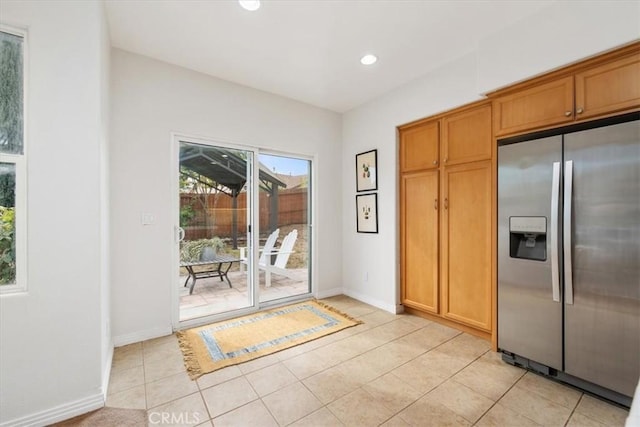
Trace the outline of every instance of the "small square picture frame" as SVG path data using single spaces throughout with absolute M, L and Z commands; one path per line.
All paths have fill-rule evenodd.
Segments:
M 356 154 L 356 192 L 373 191 L 378 189 L 377 178 L 378 174 L 377 163 L 377 149 L 376 149 Z
M 378 217 L 377 212 L 378 208 L 377 199 L 377 193 L 372 193 L 368 194 L 356 195 L 357 226 L 357 233 L 378 233 Z

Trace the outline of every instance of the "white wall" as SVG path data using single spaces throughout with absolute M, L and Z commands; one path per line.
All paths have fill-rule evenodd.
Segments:
M 480 99 L 482 94 L 493 90 L 629 42 L 640 37 L 640 2 L 582 1 L 559 1 L 510 27 L 499 30 L 487 38 L 478 40 L 475 51 L 444 66 L 415 81 L 345 114 L 343 118 L 343 174 L 345 183 L 343 193 L 343 254 L 349 255 L 350 268 L 344 268 L 342 279 L 345 293 L 389 311 L 399 310 L 398 231 L 397 153 L 396 126 Z M 354 193 L 355 181 L 353 167 L 355 153 L 378 148 L 379 176 L 379 234 L 356 234 L 355 229 Z
M 314 249 L 317 254 L 317 290 L 321 295 L 341 291 L 342 253 L 337 248 L 341 240 L 341 134 L 341 117 L 337 114 L 120 50 L 112 50 L 111 167 L 111 269 L 113 314 L 112 329 L 116 345 L 171 333 L 171 290 L 177 283 L 171 263 L 174 244 L 172 215 L 174 209 L 170 168 L 176 166 L 171 156 L 171 132 L 196 135 L 239 144 L 245 144 L 301 154 L 316 156 L 317 178 L 315 185 L 318 218 L 315 224 L 318 238 Z M 140 214 L 144 212 L 154 214 L 154 225 L 141 226 Z
M 101 273 L 102 251 L 105 246 L 101 233 L 101 212 L 104 201 L 101 197 L 101 146 L 106 145 L 104 106 L 101 99 L 101 81 L 108 66 L 108 57 L 105 53 L 104 13 L 100 2 L 18 2 L 3 0 L 0 6 L 1 22 L 28 29 L 27 115 L 28 185 L 28 294 L 0 296 L 0 425 L 40 425 L 69 417 L 103 405 L 102 387 L 105 332 L 103 325 L 108 317 L 101 295 L 108 286 L 107 278 Z

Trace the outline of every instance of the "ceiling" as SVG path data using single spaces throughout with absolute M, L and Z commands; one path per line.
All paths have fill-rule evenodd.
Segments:
M 384 0 L 263 0 L 260 8 L 254 12 L 245 11 L 235 0 L 107 0 L 105 4 L 110 30 L 112 46 L 211 75 L 226 80 L 338 112 L 345 112 L 415 79 L 443 64 L 474 50 L 478 41 L 487 35 L 549 5 L 553 1 L 543 0 L 470 0 L 426 1 Z M 359 58 L 366 53 L 374 53 L 380 58 L 377 63 L 368 67 L 360 64 Z

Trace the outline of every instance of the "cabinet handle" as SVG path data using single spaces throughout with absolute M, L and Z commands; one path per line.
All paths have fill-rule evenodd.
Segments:
M 582 114 L 584 110 L 582 109 L 584 108 L 579 108 L 576 110 L 577 114 Z
M 437 159 L 436 161 L 435 159 L 433 162 L 433 165 L 437 165 L 438 163 Z
M 445 198 L 444 201 L 444 208 L 447 209 L 448 209 L 448 198 Z
M 436 199 L 438 198 L 434 199 L 434 209 L 437 210 L 438 208 L 438 199 Z
M 447 163 L 448 161 L 448 157 L 445 157 L 444 159 L 444 163 Z
M 572 112 L 570 111 L 566 111 L 565 114 L 566 117 L 570 117 L 572 114 Z

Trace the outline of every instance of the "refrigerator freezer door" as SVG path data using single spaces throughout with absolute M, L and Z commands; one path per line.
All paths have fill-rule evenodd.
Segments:
M 560 248 L 552 248 L 552 241 L 558 243 L 558 236 L 551 236 L 551 230 L 560 233 L 560 225 L 551 223 L 552 217 L 557 220 L 560 214 L 552 215 L 552 203 L 559 210 L 559 173 L 554 180 L 554 169 L 560 171 L 562 136 L 556 136 L 498 147 L 499 168 L 498 173 L 498 345 L 501 349 L 536 361 L 557 369 L 562 369 L 562 304 L 554 299 L 552 272 L 552 258 Z M 546 221 L 546 260 L 535 260 L 512 257 L 510 253 L 510 242 L 512 238 L 509 227 L 511 217 L 544 217 Z
M 633 395 L 640 373 L 640 121 L 634 121 L 564 135 L 565 161 L 573 161 L 573 196 L 571 201 L 573 209 L 572 247 L 574 305 L 565 304 L 565 372 L 628 396 Z

